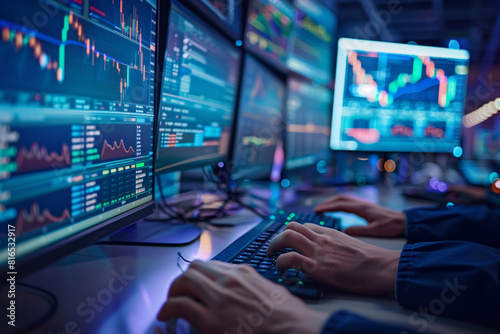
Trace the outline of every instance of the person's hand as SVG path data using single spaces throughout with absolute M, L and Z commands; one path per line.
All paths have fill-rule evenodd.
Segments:
M 464 185 L 450 185 L 448 189 L 446 194 L 448 199 L 453 200 L 464 200 L 473 203 L 477 203 L 485 200 L 487 196 L 488 192 L 485 187 L 472 186 Z
M 340 211 L 354 214 L 365 219 L 369 224 L 365 226 L 355 226 L 344 229 L 344 232 L 350 235 L 356 236 L 379 237 L 397 237 L 404 236 L 405 230 L 405 225 L 406 217 L 404 213 L 396 211 L 346 195 L 340 194 L 329 198 L 315 207 L 315 211 L 319 213 L 326 212 L 335 212 Z
M 252 267 L 245 265 L 234 265 L 217 261 L 204 262 L 194 261 L 190 266 L 188 270 L 173 282 L 168 293 L 168 298 L 157 316 L 159 320 L 163 321 L 173 318 L 181 318 L 186 320 L 201 333 L 283 333 L 319 333 L 328 318 L 328 314 L 309 308 L 304 302 L 292 295 L 283 287 L 269 281 L 256 272 Z
M 272 240 L 267 251 L 270 256 L 286 248 L 291 248 L 299 252 L 291 252 L 280 255 L 277 260 L 277 268 L 281 270 L 291 268 L 300 270 L 308 274 L 313 280 L 347 291 L 366 294 L 381 294 L 394 292 L 398 265 L 401 251 L 391 250 L 371 245 L 351 237 L 339 231 L 307 223 L 303 225 L 292 221 L 287 225 L 286 229 Z

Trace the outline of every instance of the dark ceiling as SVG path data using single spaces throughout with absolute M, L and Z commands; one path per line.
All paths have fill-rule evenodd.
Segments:
M 500 42 L 500 1 L 486 0 L 459 1 L 453 0 L 343 0 L 331 1 L 322 1 L 336 11 L 339 21 L 339 37 L 346 37 L 379 40 L 406 43 L 413 41 L 420 45 L 447 46 L 450 39 L 455 39 L 459 41 L 461 47 L 469 50 L 471 55 L 471 63 L 480 66 L 482 71 L 488 71 L 491 65 L 500 64 L 499 46 Z

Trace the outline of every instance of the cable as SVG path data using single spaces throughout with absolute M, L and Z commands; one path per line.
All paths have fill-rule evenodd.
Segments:
M 49 306 L 49 310 L 43 317 L 31 324 L 28 327 L 22 328 L 12 333 L 19 333 L 28 331 L 34 328 L 39 326 L 45 322 L 53 316 L 56 311 L 58 307 L 58 300 L 56 296 L 52 293 L 46 289 L 29 284 L 21 282 L 16 282 L 16 285 L 25 287 L 35 291 L 34 295 L 37 292 L 41 293 L 39 296 L 46 301 Z
M 179 262 L 179 259 L 181 259 L 187 263 L 191 263 L 193 262 L 184 258 L 180 251 L 178 251 L 177 254 L 178 256 L 177 261 L 177 265 L 181 272 L 184 273 L 185 271 L 181 266 Z
M 210 224 L 211 220 L 219 218 L 226 217 L 230 214 L 228 210 L 228 205 L 235 204 L 242 208 L 245 208 L 251 211 L 259 217 L 265 217 L 269 215 L 262 206 L 257 206 L 246 203 L 243 199 L 247 196 L 262 202 L 265 206 L 267 200 L 263 198 L 245 191 L 241 189 L 237 186 L 233 187 L 229 184 L 224 183 L 216 176 L 211 167 L 208 166 L 203 168 L 204 179 L 214 185 L 215 190 L 214 193 L 220 192 L 220 198 L 210 202 L 200 202 L 202 203 L 182 207 L 184 203 L 173 204 L 168 202 L 163 191 L 163 187 L 159 175 L 157 178 L 158 189 L 160 193 L 161 202 L 157 204 L 157 209 L 165 214 L 167 217 L 159 218 L 150 218 L 146 220 L 151 220 L 167 222 L 172 221 L 183 221 L 187 223 L 193 223 L 204 222 Z M 207 207 L 217 202 L 221 202 L 221 205 L 217 207 Z

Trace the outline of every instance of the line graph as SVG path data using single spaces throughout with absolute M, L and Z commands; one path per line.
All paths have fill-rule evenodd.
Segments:
M 71 217 L 70 211 L 68 209 L 64 209 L 61 215 L 58 216 L 51 213 L 49 209 L 46 208 L 42 210 L 37 202 L 36 202 L 31 205 L 30 210 L 23 209 L 19 211 L 16 222 L 16 228 L 19 232 L 21 234 L 44 227 L 48 225 L 65 221 Z
M 115 140 L 111 146 L 105 138 L 100 156 L 101 160 L 122 159 L 120 158 L 135 157 L 135 149 L 131 146 L 127 149 L 125 144 L 123 140 L 120 140 L 119 145 Z
M 19 151 L 16 158 L 17 172 L 29 172 L 37 170 L 42 170 L 50 168 L 59 168 L 62 166 L 70 167 L 71 163 L 70 151 L 67 144 L 62 144 L 61 153 L 53 152 L 49 153 L 46 146 L 42 146 L 37 142 L 33 142 L 29 149 L 22 147 Z

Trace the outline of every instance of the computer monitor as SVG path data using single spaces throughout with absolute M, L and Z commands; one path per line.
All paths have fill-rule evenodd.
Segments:
M 330 145 L 333 150 L 341 150 L 387 152 L 422 152 L 439 153 L 461 151 L 460 144 L 463 112 L 466 94 L 469 54 L 466 50 L 462 50 L 341 38 L 338 44 L 338 52 L 331 137 Z
M 273 165 L 273 161 L 277 145 L 282 138 L 283 132 L 283 107 L 285 95 L 285 87 L 283 81 L 253 57 L 247 54 L 245 60 L 236 130 L 233 143 L 231 169 L 233 179 L 253 179 L 269 178 Z
M 295 22 L 291 40 L 290 51 L 287 61 L 288 68 L 298 73 L 308 77 L 319 83 L 328 85 L 332 77 L 333 57 L 333 50 L 337 21 L 336 17 L 332 12 L 322 5 L 314 1 L 308 0 L 295 0 Z
M 157 1 L 142 1 L 116 0 L 114 4 L 110 1 L 94 1 L 92 7 L 87 0 L 74 8 L 50 2 L 0 2 L 0 61 L 3 65 L 0 83 L 0 260 L 2 270 L 27 272 L 46 265 L 57 258 L 86 245 L 153 212 L 153 136 L 155 97 L 155 65 Z M 15 252 L 11 250 L 15 236 Z M 43 17 L 45 24 L 37 24 Z
M 245 47 L 253 52 L 263 60 L 269 63 L 280 70 L 284 70 L 286 66 L 287 52 L 293 29 L 294 11 L 293 7 L 285 0 L 252 0 L 249 5 L 245 35 Z
M 229 35 L 232 39 L 237 40 L 241 39 L 242 27 L 242 19 L 241 21 L 242 11 L 241 0 L 187 0 L 193 5 L 197 7 L 207 18 L 213 22 Z
M 227 160 L 229 141 L 236 103 L 241 57 L 241 52 L 236 46 L 219 33 L 196 17 L 185 8 L 174 1 L 170 11 L 167 45 L 164 60 L 164 65 L 158 121 L 158 137 L 155 169 L 157 173 L 164 173 L 209 165 Z
M 290 170 L 316 164 L 322 160 L 324 165 L 330 154 L 329 142 L 330 138 L 330 130 L 332 99 L 332 95 L 329 89 L 321 86 L 314 86 L 289 76 L 287 83 L 286 124 L 286 169 Z

